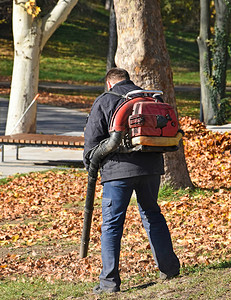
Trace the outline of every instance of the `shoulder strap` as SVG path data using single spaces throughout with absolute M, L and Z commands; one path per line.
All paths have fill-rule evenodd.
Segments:
M 121 98 L 127 99 L 127 95 L 120 94 L 115 92 L 110 91 L 106 91 L 106 92 L 103 93 L 106 94 L 111 94 L 117 96 Z M 152 97 L 153 92 L 153 91 L 149 91 L 150 90 L 144 91 L 146 90 L 140 90 L 142 92 L 146 92 L 143 97 Z M 161 96 L 159 95 L 161 94 L 157 94 L 154 99 L 155 99 L 159 102 L 164 102 Z M 132 94 L 137 92 L 138 94 L 139 90 L 133 90 L 135 91 L 128 92 Z M 161 92 L 162 94 L 162 91 L 155 91 L 156 92 Z M 132 99 L 132 97 L 129 98 Z M 150 92 L 151 92 L 152 92 L 151 94 Z M 136 98 L 135 96 L 134 98 Z
M 125 95 L 114 92 L 110 91 L 108 91 L 103 94 L 111 94 L 122 98 L 126 98 Z

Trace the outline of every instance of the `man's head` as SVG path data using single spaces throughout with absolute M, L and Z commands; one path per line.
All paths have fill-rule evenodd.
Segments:
M 114 85 L 119 82 L 125 80 L 130 80 L 129 74 L 128 73 L 125 69 L 119 68 L 113 68 L 109 70 L 106 75 L 106 81 L 108 90 L 114 86 L 112 85 Z

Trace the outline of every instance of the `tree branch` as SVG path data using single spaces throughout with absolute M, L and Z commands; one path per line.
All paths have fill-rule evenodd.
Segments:
M 67 18 L 69 14 L 76 4 L 77 4 L 78 0 L 59 0 L 58 2 L 51 12 L 49 13 L 44 17 L 43 16 L 42 27 L 43 36 L 42 38 L 41 47 L 43 48 L 47 41 L 54 32 Z

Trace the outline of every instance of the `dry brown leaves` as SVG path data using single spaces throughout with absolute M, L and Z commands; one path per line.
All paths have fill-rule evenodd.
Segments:
M 95 99 L 95 97 L 94 96 L 76 95 L 68 95 L 58 94 L 46 92 L 39 92 L 40 95 L 38 99 L 38 103 L 41 104 L 45 104 L 60 107 L 75 109 L 86 112 L 90 112 L 91 107 Z M 9 97 L 10 92 L 10 88 L 0 88 L 0 95 L 8 95 Z
M 10 95 L 10 88 L 0 88 L 0 95 Z M 0 78 L 1 80 L 1 76 Z
M 208 192 L 197 197 L 191 197 L 187 195 L 183 197 L 178 201 L 174 202 L 161 203 L 162 212 L 166 216 L 177 253 L 183 265 L 189 265 L 202 264 L 200 263 L 210 264 L 231 258 L 231 254 L 230 250 L 231 240 L 230 232 L 231 226 L 231 217 L 230 213 L 231 205 L 230 192 L 220 189 L 219 191 L 214 193 L 210 196 Z
M 98 180 L 96 195 L 96 206 L 94 211 L 89 252 L 89 256 L 83 260 L 78 257 L 83 219 L 83 207 L 86 194 L 87 174 L 76 170 L 69 171 L 49 172 L 42 174 L 36 173 L 13 179 L 13 181 L 0 187 L 1 200 L 0 205 L 1 214 L 0 219 L 0 276 L 9 276 L 14 280 L 18 274 L 25 274 L 29 276 L 41 276 L 50 281 L 57 279 L 76 281 L 91 281 L 97 278 L 101 270 L 100 247 L 100 228 L 102 221 L 101 216 L 100 201 L 102 190 Z M 205 189 L 203 193 L 193 194 L 188 191 L 176 201 L 169 202 L 165 201 L 160 203 L 161 209 L 167 220 L 173 240 L 174 248 L 180 259 L 182 265 L 189 266 L 200 264 L 210 264 L 231 258 L 230 247 L 231 240 L 230 233 L 231 215 L 230 182 L 230 134 L 221 134 L 209 132 L 199 121 L 188 118 L 182 118 L 181 123 L 185 133 L 184 141 L 186 158 L 192 180 L 196 186 Z M 148 242 L 146 234 L 141 224 L 138 210 L 136 206 L 129 206 L 123 235 L 120 266 L 122 278 L 129 278 L 138 273 L 144 277 L 156 270 Z M 45 251 L 45 255 L 40 252 L 41 246 Z
M 93 103 L 96 97 L 92 96 L 74 95 L 66 95 L 50 93 L 45 92 L 41 92 L 39 97 L 38 99 L 38 103 L 42 104 L 55 105 L 53 106 L 63 107 L 81 110 L 85 112 L 89 112 Z
M 231 132 L 222 134 L 210 131 L 206 129 L 205 125 L 198 120 L 192 119 L 188 117 L 185 117 L 180 119 L 181 126 L 185 133 L 184 141 L 185 155 L 188 167 L 192 180 L 198 187 L 211 189 L 224 188 L 231 188 Z

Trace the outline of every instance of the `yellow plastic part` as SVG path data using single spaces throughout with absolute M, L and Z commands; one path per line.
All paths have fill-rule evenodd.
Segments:
M 161 146 L 165 147 L 170 146 L 176 146 L 178 145 L 180 140 L 182 137 L 183 136 L 181 132 L 178 132 L 176 136 L 174 137 L 157 137 L 143 136 L 133 137 L 132 140 L 132 145 L 134 146 L 138 145 L 151 146 Z

